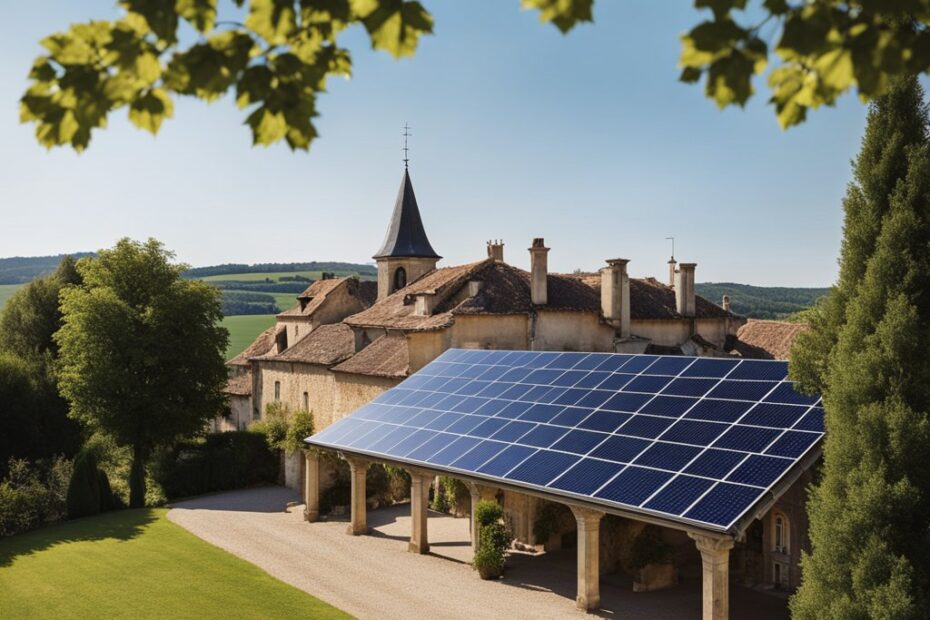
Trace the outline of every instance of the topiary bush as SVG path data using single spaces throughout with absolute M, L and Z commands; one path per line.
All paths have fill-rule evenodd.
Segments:
M 506 559 L 505 553 L 513 538 L 503 522 L 504 513 L 503 508 L 492 500 L 481 500 L 476 506 L 475 515 L 478 526 L 478 547 L 473 560 L 473 567 L 477 570 L 482 579 L 497 579 L 504 570 Z
M 100 477 L 101 472 L 97 465 L 97 461 L 92 451 L 84 449 L 76 456 L 67 494 L 67 516 L 72 519 L 82 517 L 96 515 L 101 511 L 101 500 Z M 109 494 L 109 485 L 107 489 Z
M 162 488 L 166 497 L 170 499 L 264 484 L 274 484 L 278 479 L 280 462 L 276 453 L 270 449 L 263 435 L 247 431 L 235 431 L 207 435 L 204 439 L 179 442 L 176 446 L 158 453 L 152 468 L 153 478 Z

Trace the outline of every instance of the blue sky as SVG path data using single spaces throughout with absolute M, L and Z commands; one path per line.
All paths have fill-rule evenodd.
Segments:
M 319 103 L 318 138 L 309 154 L 290 152 L 285 146 L 252 148 L 244 116 L 228 97 L 211 105 L 182 99 L 157 137 L 135 130 L 119 111 L 82 156 L 61 148 L 48 152 L 34 141 L 32 126 L 18 124 L 18 103 L 39 39 L 76 21 L 115 17 L 113 0 L 32 0 L 10 3 L 0 28 L 3 52 L 0 63 L 0 256 L 50 254 L 107 247 L 123 236 L 160 239 L 188 264 L 330 260 L 367 262 L 382 240 L 402 172 L 402 126 L 411 124 L 411 173 L 429 239 L 448 265 L 482 259 L 487 238 L 504 238 L 508 263 L 526 267 L 531 238 L 546 237 L 552 270 L 598 269 L 606 258 L 629 257 L 632 275 L 663 277 L 673 235 L 679 260 L 698 262 L 697 281 L 733 281 L 764 285 L 821 286 L 834 282 L 842 221 L 841 202 L 864 125 L 866 108 L 850 95 L 835 108 L 814 112 L 804 126 L 784 132 L 776 124 L 763 83 L 748 108 L 718 111 L 699 88 L 677 82 L 678 35 L 703 18 L 687 1 L 599 0 L 594 23 L 563 36 L 512 0 L 423 1 L 436 18 L 435 36 L 424 38 L 416 57 L 400 61 L 370 50 L 363 32 L 346 33 L 354 60 L 354 78 L 332 81 Z

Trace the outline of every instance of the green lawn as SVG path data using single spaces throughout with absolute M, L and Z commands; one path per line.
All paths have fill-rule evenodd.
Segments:
M 226 620 L 234 618 L 349 618 L 346 614 L 295 588 L 277 580 L 255 566 L 209 544 L 167 520 L 165 508 L 120 511 L 64 523 L 0 540 L 0 616 L 7 618 L 214 618 Z
M 0 286 L 0 310 L 1 312 L 7 301 L 14 293 L 18 289 L 24 285 L 20 284 L 5 284 Z
M 283 276 L 288 276 L 292 277 L 296 275 L 304 276 L 313 280 L 317 280 L 321 278 L 321 271 L 300 271 L 298 272 L 278 272 L 256 273 L 249 273 L 227 274 L 203 277 L 202 280 L 207 281 L 223 281 L 227 280 L 242 281 L 264 281 L 266 278 L 276 282 Z M 337 276 L 342 274 L 341 271 Z
M 261 332 L 275 323 L 275 315 L 270 313 L 265 315 L 246 315 L 228 316 L 223 319 L 222 325 L 228 329 L 230 333 L 229 347 L 226 352 L 226 360 L 231 359 L 244 350 Z

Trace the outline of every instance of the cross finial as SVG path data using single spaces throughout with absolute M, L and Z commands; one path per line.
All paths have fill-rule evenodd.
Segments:
M 674 253 L 675 237 L 667 237 L 664 239 L 672 241 L 671 242 L 671 256 L 673 260 L 674 258 Z
M 408 150 L 408 139 L 412 134 L 409 133 L 409 126 L 405 121 L 403 137 L 404 135 L 404 145 L 403 150 L 405 155 L 403 160 L 405 165 L 405 169 L 407 169 L 409 164 Z

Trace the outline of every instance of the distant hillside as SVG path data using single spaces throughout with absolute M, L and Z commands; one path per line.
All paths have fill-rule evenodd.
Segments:
M 281 273 L 310 271 L 315 272 L 324 272 L 348 273 L 373 276 L 377 275 L 376 267 L 372 265 L 337 262 L 323 262 L 314 261 L 305 263 L 268 263 L 248 265 L 244 264 L 225 264 L 213 266 L 193 268 L 184 273 L 187 278 L 201 278 L 234 274 L 259 273 Z
M 55 270 L 62 258 L 69 254 L 60 254 L 52 256 L 0 258 L 0 285 L 13 284 L 25 284 L 38 277 L 47 274 Z M 69 255 L 77 259 L 94 255 L 90 252 L 77 252 Z
M 783 319 L 792 314 L 810 307 L 829 292 L 829 288 L 762 287 L 733 283 L 699 283 L 695 285 L 697 294 L 720 305 L 723 295 L 729 295 L 732 311 L 743 316 L 760 319 Z

